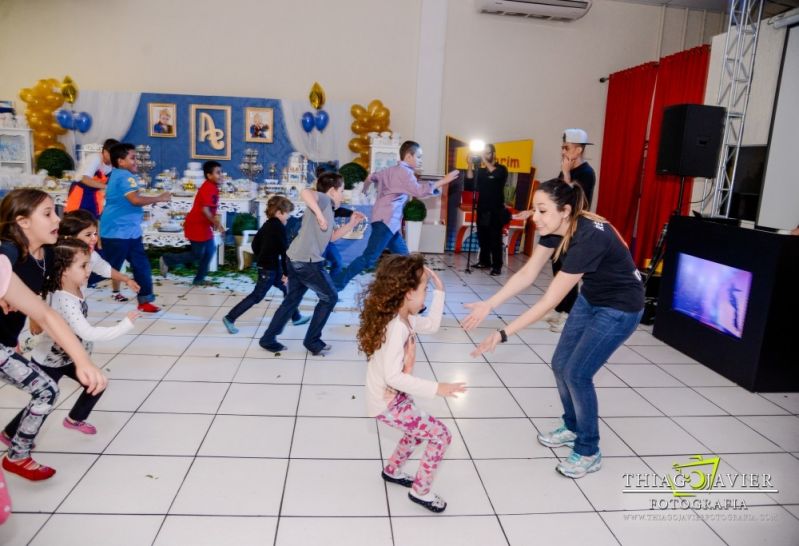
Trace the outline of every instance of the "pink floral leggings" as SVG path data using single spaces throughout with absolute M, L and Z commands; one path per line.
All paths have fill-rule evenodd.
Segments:
M 388 474 L 395 475 L 399 471 L 418 445 L 427 440 L 428 444 L 420 462 L 413 486 L 416 493 L 420 495 L 425 495 L 430 492 L 431 485 L 436 471 L 452 438 L 450 432 L 444 423 L 416 407 L 412 397 L 404 393 L 399 393 L 390 403 L 386 411 L 377 416 L 377 420 L 402 431 L 404 435 L 398 444 L 394 452 L 388 460 L 385 470 Z

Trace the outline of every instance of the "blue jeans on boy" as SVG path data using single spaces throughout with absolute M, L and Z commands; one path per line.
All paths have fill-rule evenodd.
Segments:
M 343 269 L 333 279 L 338 290 L 344 289 L 351 279 L 366 269 L 374 267 L 384 250 L 401 255 L 408 255 L 409 251 L 399 229 L 395 234 L 390 229 L 383 221 L 371 222 L 371 233 L 366 248 L 363 253 L 352 261 L 347 268 Z
M 102 238 L 102 242 L 105 260 L 115 269 L 120 269 L 126 259 L 130 265 L 133 273 L 133 277 L 140 287 L 137 298 L 139 304 L 151 302 L 155 299 L 152 288 L 152 279 L 150 262 L 145 252 L 142 237 L 132 239 Z
M 182 253 L 177 253 L 163 254 L 163 258 L 168 267 L 172 268 L 178 265 L 184 265 L 197 264 L 197 271 L 192 284 L 200 284 L 204 281 L 216 252 L 216 245 L 214 239 L 212 238 L 207 241 L 198 242 L 196 241 L 190 241 L 190 250 Z
M 593 306 L 580 294 L 569 315 L 552 359 L 552 366 L 564 411 L 563 418 L 565 426 L 577 435 L 573 451 L 582 456 L 594 456 L 599 448 L 598 406 L 593 377 L 617 348 L 634 332 L 644 311 L 628 312 L 609 307 Z
M 338 293 L 329 275 L 324 269 L 324 261 L 316 262 L 300 262 L 288 260 L 288 274 L 289 282 L 288 293 L 273 317 L 267 329 L 260 339 L 260 345 L 268 350 L 277 346 L 277 336 L 281 334 L 287 322 L 297 310 L 304 295 L 309 288 L 314 291 L 319 299 L 308 327 L 303 344 L 310 352 L 320 352 L 325 345 L 321 338 L 322 331 L 328 319 L 338 300 Z
M 331 242 L 328 245 L 323 256 L 329 268 L 330 277 L 334 279 L 341 274 L 343 262 L 341 254 L 336 245 Z
M 282 280 L 282 269 L 265 269 L 258 266 L 258 279 L 253 291 L 227 313 L 226 317 L 230 322 L 234 322 L 243 314 L 253 306 L 262 301 L 271 287 L 275 286 L 284 294 L 284 300 L 288 292 L 286 285 Z M 302 318 L 298 308 L 291 316 L 292 320 L 296 321 Z

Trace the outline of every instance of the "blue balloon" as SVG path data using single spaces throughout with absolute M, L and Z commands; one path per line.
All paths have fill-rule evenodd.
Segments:
M 55 114 L 56 120 L 61 127 L 68 130 L 72 130 L 75 129 L 74 120 L 72 112 L 66 109 L 59 109 Z
M 310 133 L 313 130 L 315 121 L 312 112 L 305 112 L 302 116 L 301 120 L 301 124 L 306 133 Z
M 315 125 L 317 129 L 321 132 L 325 129 L 329 122 L 329 116 L 327 112 L 323 110 L 319 110 L 316 114 L 315 119 Z
M 86 112 L 81 112 L 76 114 L 74 118 L 75 124 L 75 128 L 82 133 L 85 133 L 89 131 L 92 125 L 92 117 Z

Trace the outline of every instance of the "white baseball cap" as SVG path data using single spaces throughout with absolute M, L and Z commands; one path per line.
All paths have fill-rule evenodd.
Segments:
M 578 128 L 570 128 L 564 130 L 563 137 L 563 143 L 569 143 L 585 145 L 592 145 L 593 143 L 589 142 L 587 133 L 583 130 Z

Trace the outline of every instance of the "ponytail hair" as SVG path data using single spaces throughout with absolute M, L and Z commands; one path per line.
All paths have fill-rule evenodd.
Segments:
M 579 217 L 584 217 L 592 221 L 606 223 L 607 219 L 592 213 L 588 209 L 589 205 L 582 187 L 577 183 L 571 183 L 556 179 L 552 179 L 540 184 L 537 190 L 546 193 L 556 205 L 558 210 L 562 212 L 566 206 L 570 207 L 569 221 L 570 225 L 560 244 L 556 250 L 553 259 L 556 260 L 567 251 L 572 238 L 576 230 Z

